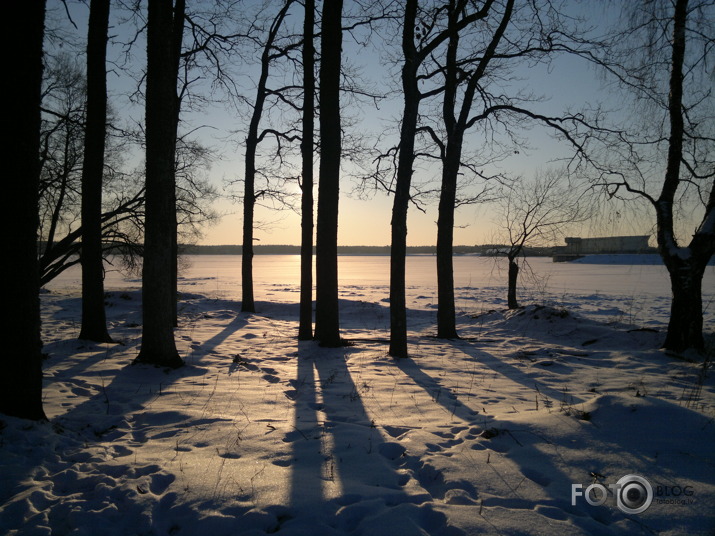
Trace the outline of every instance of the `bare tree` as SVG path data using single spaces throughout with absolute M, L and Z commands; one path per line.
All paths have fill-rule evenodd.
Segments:
M 560 117 L 549 117 L 533 112 L 534 102 L 540 100 L 531 93 L 508 88 L 504 81 L 516 81 L 515 71 L 519 67 L 548 62 L 557 53 L 578 53 L 592 45 L 582 35 L 583 31 L 559 12 L 560 7 L 550 0 L 521 3 L 510 0 L 485 4 L 478 9 L 482 14 L 477 23 L 467 31 L 459 29 L 459 20 L 476 7 L 465 0 L 450 0 L 441 6 L 449 37 L 443 48 L 432 54 L 422 79 L 433 84 L 432 93 L 442 93 L 440 123 L 434 127 L 428 123 L 421 127 L 429 133 L 439 151 L 442 170 L 437 239 L 438 306 L 437 321 L 437 337 L 454 339 L 458 336 L 456 328 L 453 279 L 453 232 L 455 220 L 455 208 L 466 203 L 457 196 L 465 175 L 485 181 L 499 177 L 498 171 L 490 176 L 483 171 L 486 162 L 477 166 L 465 153 L 465 135 L 471 129 L 480 129 L 485 141 L 479 147 L 480 159 L 502 160 L 523 147 L 519 132 L 525 123 L 540 124 L 565 137 L 572 146 L 578 161 L 586 158 L 583 139 L 571 134 L 583 120 L 580 115 L 566 112 Z M 437 17 L 424 31 L 428 37 L 441 20 Z M 472 202 L 478 201 L 490 190 L 487 185 L 481 192 L 473 196 Z
M 284 20 L 294 0 L 286 0 L 283 6 L 273 19 L 267 32 L 262 49 L 259 78 L 257 83 L 255 100 L 252 107 L 252 112 L 246 142 L 243 205 L 242 266 L 242 299 L 241 312 L 255 312 L 255 305 L 253 283 L 253 266 L 254 214 L 257 195 L 255 183 L 256 173 L 256 154 L 259 143 L 269 134 L 282 135 L 271 129 L 260 131 L 260 124 L 267 98 L 272 92 L 268 86 L 270 70 L 274 61 L 286 55 L 292 47 L 279 47 L 277 43 L 278 35 Z
M 82 275 L 82 325 L 79 338 L 102 342 L 113 342 L 107 330 L 104 303 L 104 273 L 102 249 L 102 186 L 103 180 L 107 114 L 106 55 L 110 5 L 108 0 L 91 0 L 90 5 L 87 45 L 87 105 L 82 172 L 82 242 L 81 253 Z
M 46 58 L 43 87 L 43 114 L 40 151 L 41 177 L 38 193 L 40 205 L 40 284 L 45 285 L 64 271 L 80 262 L 83 230 L 81 214 L 81 184 L 86 118 L 86 82 L 81 65 L 67 54 L 62 53 Z M 107 131 L 102 173 L 102 201 L 100 218 L 101 236 L 101 252 L 104 262 L 129 271 L 139 270 L 143 250 L 144 216 L 144 170 L 129 170 L 123 156 L 144 142 L 143 133 L 122 127 L 108 102 L 107 111 Z M 218 218 L 209 203 L 218 195 L 201 171 L 209 169 L 214 154 L 207 147 L 183 134 L 177 143 L 176 166 L 178 231 L 185 241 L 200 235 L 203 227 Z
M 44 73 L 42 100 L 41 147 L 40 152 L 41 174 L 38 190 L 39 199 L 40 262 L 41 277 L 47 272 L 57 272 L 47 268 L 58 264 L 57 259 L 80 253 L 78 247 L 69 252 L 58 250 L 56 246 L 64 234 L 79 226 L 81 201 L 81 174 L 86 106 L 86 83 L 80 64 L 68 54 L 45 58 L 47 66 Z M 79 262 L 79 255 L 76 256 L 75 263 Z M 61 260 L 60 265 L 67 264 Z
M 299 331 L 298 336 L 299 340 L 312 340 L 312 305 L 313 233 L 314 228 L 313 217 L 314 213 L 313 206 L 314 199 L 313 195 L 314 151 L 315 75 L 314 71 L 315 65 L 314 31 L 315 19 L 315 0 L 305 0 L 304 10 L 303 45 L 302 51 L 303 73 L 303 96 L 301 158 L 302 162 L 301 199 L 301 261 Z
M 321 34 L 320 99 L 320 145 L 319 188 L 317 214 L 316 259 L 316 315 L 315 338 L 326 346 L 338 346 L 342 344 L 339 331 L 338 273 L 337 250 L 339 187 L 341 152 L 341 139 L 340 84 L 342 45 L 342 0 L 334 0 L 323 4 Z
M 175 285 L 167 274 L 173 273 L 175 255 L 173 237 L 176 231 L 175 176 L 176 122 L 178 117 L 176 88 L 178 77 L 178 61 L 176 55 L 177 32 L 183 30 L 183 25 L 176 23 L 184 18 L 184 0 L 177 0 L 176 4 L 162 0 L 150 0 L 148 8 L 146 102 L 146 201 L 145 250 L 142 285 L 143 325 L 141 350 L 135 361 L 176 368 L 183 365 L 183 361 L 177 352 L 173 332 L 174 320 Z
M 2 145 L 2 154 L 9 190 L 14 192 L 13 199 L 2 212 L 2 227 L 9 230 L 6 245 L 13 253 L 12 284 L 8 285 L 7 296 L 13 306 L 13 321 L 3 323 L 3 336 L 5 347 L 4 369 L 0 379 L 0 412 L 22 418 L 37 420 L 46 420 L 42 405 L 42 355 L 38 260 L 37 253 L 38 192 L 40 171 L 38 155 L 40 151 L 41 98 L 45 1 L 18 2 L 5 5 L 5 14 L 13 23 L 13 28 L 3 33 L 2 39 L 6 50 L 15 49 L 23 51 L 8 56 L 5 67 L 16 77 L 5 89 L 9 104 L 6 119 L 13 128 L 13 133 Z
M 517 178 L 503 187 L 503 191 L 498 196 L 499 220 L 495 223 L 505 230 L 508 241 L 505 253 L 508 260 L 508 289 L 507 293 L 509 310 L 519 308 L 517 297 L 517 286 L 520 269 L 520 263 L 525 247 L 553 245 L 562 234 L 566 226 L 584 221 L 590 217 L 590 205 L 584 198 L 584 190 L 570 183 L 565 175 L 566 171 L 549 170 L 543 173 L 537 173 L 533 179 Z
M 658 250 L 669 273 L 673 300 L 664 348 L 678 352 L 691 348 L 703 350 L 702 280 L 705 268 L 715 251 L 715 132 L 712 119 L 715 96 L 712 89 L 712 68 L 715 43 L 712 21 L 715 16 L 715 5 L 709 1 L 690 0 L 658 1 L 629 4 L 621 18 L 626 27 L 613 36 L 607 55 L 593 58 L 621 83 L 635 99 L 639 116 L 632 122 L 629 140 L 619 140 L 608 146 L 606 164 L 600 166 L 597 183 L 602 186 L 610 198 L 645 200 L 654 209 Z
M 401 72 L 402 89 L 404 102 L 394 185 L 394 195 L 391 224 L 390 310 L 391 328 L 389 354 L 395 357 L 407 357 L 407 332 L 405 286 L 405 265 L 408 209 L 411 198 L 411 189 L 415 158 L 415 140 L 417 135 L 420 104 L 423 99 L 441 93 L 441 88 L 433 92 L 420 90 L 420 70 L 424 63 L 439 46 L 449 39 L 452 32 L 462 30 L 486 15 L 494 1 L 488 0 L 481 9 L 461 16 L 452 29 L 439 28 L 431 23 L 441 10 L 437 9 L 427 10 L 420 9 L 419 0 L 407 0 L 402 27 L 402 52 L 404 60 Z M 418 16 L 426 20 L 418 20 Z
M 501 13 L 495 13 L 494 31 L 485 30 L 490 34 L 483 51 L 479 50 L 477 58 L 471 57 L 467 60 L 459 57 L 460 34 L 457 23 L 468 6 L 465 0 L 451 0 L 446 7 L 449 36 L 444 67 L 438 70 L 443 71 L 444 85 L 442 112 L 446 142 L 439 145 L 442 150 L 442 183 L 439 206 L 437 245 L 437 262 L 438 290 L 437 337 L 442 338 L 457 338 L 454 298 L 453 265 L 453 240 L 455 207 L 457 199 L 457 183 L 461 165 L 465 131 L 477 120 L 470 115 L 476 91 L 485 87 L 482 81 L 512 18 L 514 0 L 507 0 Z M 461 106 L 457 112 L 458 91 L 461 84 L 466 84 Z

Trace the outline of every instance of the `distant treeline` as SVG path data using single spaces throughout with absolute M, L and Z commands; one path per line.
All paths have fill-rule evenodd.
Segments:
M 179 253 L 187 255 L 240 255 L 242 251 L 242 245 L 185 245 L 179 245 Z M 459 245 L 453 247 L 455 255 L 482 255 L 493 256 L 504 255 L 509 247 L 504 245 Z M 390 255 L 390 246 L 338 246 L 338 255 Z M 254 254 L 261 255 L 300 255 L 300 245 L 254 245 Z M 551 256 L 560 247 L 525 247 L 524 251 L 526 256 Z M 407 246 L 407 255 L 436 255 L 436 246 Z M 123 247 L 113 247 L 105 245 L 105 253 L 120 254 L 124 252 Z M 38 251 L 40 255 L 46 248 L 47 242 L 38 240 Z M 312 251 L 315 253 L 315 246 Z
M 239 255 L 243 252 L 241 245 L 181 245 L 180 253 L 188 255 Z M 338 255 L 390 255 L 390 246 L 338 246 Z M 454 255 L 493 255 L 506 250 L 506 246 L 496 245 L 483 245 L 465 246 L 454 246 Z M 261 255 L 300 255 L 300 246 L 294 245 L 254 245 L 254 254 Z M 407 255 L 436 255 L 436 246 L 407 246 Z M 551 256 L 554 248 L 545 247 L 543 248 L 527 248 L 525 252 L 527 256 Z

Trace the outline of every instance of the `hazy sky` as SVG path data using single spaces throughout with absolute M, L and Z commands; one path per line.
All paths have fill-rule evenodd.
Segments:
M 584 61 L 571 58 L 560 58 L 548 69 L 541 67 L 520 72 L 524 86 L 547 97 L 539 110 L 555 114 L 569 107 L 580 108 L 583 104 L 609 100 L 614 96 L 601 87 L 600 77 Z M 217 149 L 221 156 L 209 172 L 210 180 L 224 193 L 239 192 L 239 188 L 227 186 L 225 182 L 239 178 L 243 173 L 243 134 L 227 135 L 232 130 L 246 129 L 247 117 L 240 118 L 222 103 L 215 102 L 201 111 L 182 115 L 187 121 L 185 128 L 204 126 L 197 134 L 204 143 Z M 339 243 L 343 245 L 387 245 L 390 241 L 390 223 L 392 198 L 377 189 L 369 199 L 360 199 L 351 194 L 357 184 L 355 180 L 346 176 L 341 178 L 341 198 L 339 210 Z M 531 149 L 521 150 L 490 170 L 505 172 L 513 176 L 533 176 L 534 172 L 547 166 L 551 160 L 569 155 L 569 147 L 552 140 L 548 131 L 536 128 L 522 133 L 528 138 Z M 457 213 L 454 244 L 478 244 L 500 241 L 497 219 L 492 205 L 474 205 L 460 208 Z M 264 244 L 298 244 L 300 240 L 300 217 L 294 210 L 275 211 L 259 208 L 255 217 L 261 222 L 254 235 Z M 367 135 L 378 133 L 388 137 L 397 133 L 401 107 L 401 95 L 394 95 L 375 107 L 368 103 L 352 113 L 359 117 L 357 130 Z M 200 244 L 235 244 L 241 241 L 242 205 L 225 199 L 216 203 L 215 208 L 224 215 L 219 223 L 206 229 Z M 381 52 L 373 47 L 362 48 L 346 36 L 344 40 L 344 54 L 362 73 L 362 77 L 373 87 L 382 88 L 391 71 L 381 63 Z M 425 206 L 425 213 L 411 207 L 408 219 L 408 245 L 434 244 L 436 240 L 436 199 Z M 596 223 L 587 223 L 569 230 L 570 235 L 597 236 L 613 234 L 648 234 L 651 224 L 647 222 L 636 224 L 619 219 L 602 218 Z M 142 111 L 137 105 L 130 105 L 123 93 L 133 84 L 116 69 L 108 77 L 113 102 L 121 115 L 130 115 L 141 121 Z M 87 7 L 80 3 L 69 3 L 70 9 L 78 30 L 66 25 L 68 33 L 83 41 L 86 32 Z M 135 47 L 130 64 L 137 71 L 144 67 L 144 46 L 141 38 Z M 126 40 L 132 25 L 116 21 L 111 31 L 117 40 Z M 58 0 L 49 0 L 54 20 L 63 20 L 64 9 Z M 467 139 L 465 149 L 478 147 L 486 141 L 477 134 L 470 134 Z M 121 49 L 115 45 L 110 52 L 110 59 L 117 61 L 124 60 Z M 246 98 L 253 99 L 252 85 L 248 77 L 244 76 Z M 426 179 L 428 171 L 417 169 L 414 181 Z M 316 197 L 318 192 L 316 163 Z

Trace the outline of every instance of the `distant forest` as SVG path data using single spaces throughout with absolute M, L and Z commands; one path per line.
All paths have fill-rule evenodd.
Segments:
M 242 245 L 180 245 L 180 253 L 188 255 L 240 255 L 242 251 Z M 461 246 L 454 246 L 454 255 L 491 255 L 501 251 L 505 252 L 508 248 L 504 245 L 465 245 Z M 338 255 L 390 255 L 390 246 L 338 246 Z M 258 255 L 295 254 L 300 254 L 300 245 L 253 245 L 253 253 Z M 436 246 L 408 246 L 406 253 L 410 255 L 436 255 Z M 550 247 L 542 247 L 540 248 L 525 248 L 524 253 L 528 256 L 551 256 L 556 248 Z

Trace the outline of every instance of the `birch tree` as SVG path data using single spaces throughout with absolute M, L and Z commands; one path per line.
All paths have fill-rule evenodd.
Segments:
M 593 58 L 609 75 L 614 77 L 634 100 L 637 117 L 628 117 L 628 140 L 617 140 L 607 147 L 606 163 L 600 166 L 596 183 L 603 188 L 609 198 L 644 201 L 651 206 L 655 217 L 658 250 L 669 273 L 672 293 L 671 313 L 664 347 L 675 352 L 704 348 L 703 327 L 702 283 L 705 268 L 715 252 L 715 126 L 712 121 L 715 99 L 712 87 L 712 66 L 715 61 L 715 35 L 712 22 L 715 18 L 715 3 L 701 0 L 653 1 L 626 5 L 621 19 L 624 25 L 612 38 L 608 54 Z

